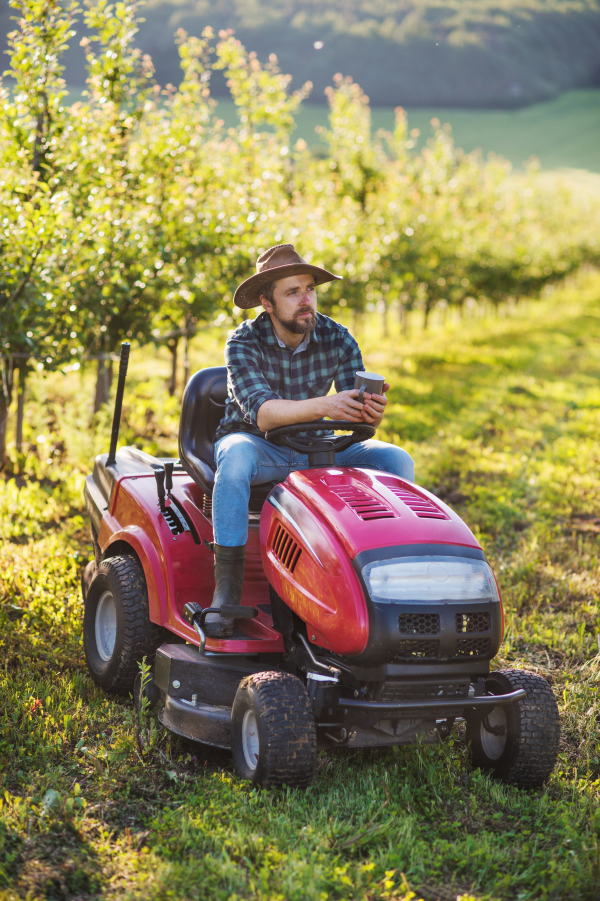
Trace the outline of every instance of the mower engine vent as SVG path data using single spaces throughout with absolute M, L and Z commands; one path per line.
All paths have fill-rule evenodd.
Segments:
M 426 639 L 421 640 L 401 640 L 399 644 L 396 659 L 400 660 L 413 659 L 435 659 L 439 657 L 440 651 L 440 643 L 438 640 Z
M 471 638 L 467 639 L 461 639 L 457 640 L 454 656 L 456 658 L 463 658 L 468 657 L 472 658 L 485 656 L 489 653 L 490 647 L 490 638 Z
M 423 613 L 404 613 L 399 616 L 399 628 L 401 634 L 408 635 L 422 634 L 423 635 L 438 634 L 440 630 L 440 618 L 439 614 Z
M 443 520 L 447 520 L 450 518 L 442 511 L 429 499 L 409 490 L 399 486 L 396 482 L 390 479 L 380 478 L 379 480 L 396 496 L 420 518 L 430 518 Z
M 293 573 L 301 555 L 302 549 L 288 531 L 280 524 L 278 524 L 273 542 L 272 549 L 275 556 L 284 567 L 291 573 Z
M 488 632 L 491 627 L 491 615 L 487 612 L 481 612 L 469 613 L 468 612 L 455 614 L 456 632 L 461 633 L 473 633 Z
M 367 492 L 361 489 L 350 487 L 342 487 L 331 490 L 340 498 L 364 521 L 383 519 L 395 518 L 396 516 L 392 509 L 379 499 L 374 497 Z

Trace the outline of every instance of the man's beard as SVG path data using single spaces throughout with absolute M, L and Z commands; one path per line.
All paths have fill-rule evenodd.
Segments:
M 310 306 L 297 311 L 296 316 L 310 311 L 311 316 L 303 320 L 297 320 L 295 317 L 289 320 L 284 320 L 279 317 L 275 308 L 273 310 L 273 314 L 279 323 L 291 333 L 300 335 L 309 333 L 316 328 L 317 321 L 316 314 Z

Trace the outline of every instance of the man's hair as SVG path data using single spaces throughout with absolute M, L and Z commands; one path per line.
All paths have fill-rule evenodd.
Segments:
M 261 288 L 261 294 L 269 303 L 274 304 L 274 288 L 277 280 L 272 280 L 274 281 L 269 282 Z

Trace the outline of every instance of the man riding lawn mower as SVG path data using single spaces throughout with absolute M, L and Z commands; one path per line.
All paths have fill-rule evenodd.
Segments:
M 291 471 L 309 469 L 308 456 L 287 446 L 276 446 L 265 440 L 265 433 L 280 427 L 315 421 L 324 417 L 371 425 L 375 430 L 382 420 L 387 399 L 384 395 L 364 395 L 364 404 L 358 402 L 359 389 L 354 389 L 355 373 L 364 369 L 359 346 L 346 328 L 317 312 L 316 286 L 339 277 L 305 262 L 289 244 L 268 249 L 257 261 L 257 273 L 238 286 L 233 302 L 244 309 L 262 304 L 264 311 L 255 320 L 244 323 L 227 341 L 225 352 L 228 392 L 224 417 L 215 434 L 215 459 L 217 467 L 212 502 L 216 585 L 212 608 L 217 609 L 224 603 L 238 604 L 241 596 L 248 529 L 247 512 L 251 485 L 285 479 Z M 337 466 L 366 466 L 414 481 L 414 465 L 405 450 L 371 439 L 336 453 Z M 206 634 L 214 638 L 232 635 L 233 621 L 210 614 L 205 618 Z M 338 394 L 327 395 L 333 382 Z
M 338 277 L 303 260 L 290 245 L 279 245 L 259 256 L 256 273 L 238 287 L 233 300 L 242 309 L 263 305 L 263 313 L 234 330 L 225 347 L 226 367 L 201 370 L 190 379 L 183 399 L 177 460 L 155 458 L 134 448 L 116 448 L 128 350 L 124 346 L 110 452 L 99 456 L 85 489 L 97 557 L 84 576 L 84 643 L 90 675 L 104 690 L 134 695 L 137 705 L 161 703 L 159 718 L 165 727 L 190 739 L 232 750 L 237 774 L 262 785 L 306 785 L 312 776 L 318 747 L 362 747 L 439 741 L 457 720 L 465 720 L 474 764 L 524 788 L 543 784 L 555 766 L 560 729 L 556 703 L 548 682 L 535 674 L 511 670 L 490 673 L 489 663 L 500 647 L 505 622 L 496 580 L 475 537 L 451 508 L 414 482 L 413 462 L 404 449 L 371 439 L 385 412 L 387 383 L 365 372 L 359 347 L 346 328 L 317 312 L 316 286 Z M 144 657 L 154 663 L 151 679 L 143 684 L 138 667 Z

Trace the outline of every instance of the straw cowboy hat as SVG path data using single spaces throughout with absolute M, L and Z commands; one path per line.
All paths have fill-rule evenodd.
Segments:
M 341 280 L 341 278 L 320 267 L 309 264 L 296 252 L 292 244 L 282 244 L 270 248 L 261 255 L 257 260 L 256 266 L 257 272 L 238 286 L 233 297 L 234 304 L 241 308 L 250 308 L 260 305 L 260 295 L 264 287 L 270 282 L 303 273 L 312 274 L 317 285 L 336 280 Z

